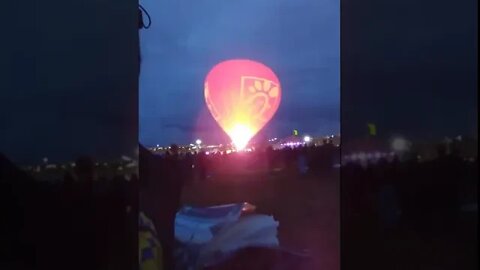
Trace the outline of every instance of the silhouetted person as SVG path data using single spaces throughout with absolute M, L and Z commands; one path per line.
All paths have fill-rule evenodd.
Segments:
M 174 159 L 178 159 L 179 157 L 179 150 L 178 145 L 174 144 L 173 143 L 170 147 L 169 151 L 170 155 L 170 157 Z
M 306 147 L 302 147 L 298 149 L 297 154 L 297 162 L 298 170 L 301 175 L 305 175 L 308 171 L 309 167 L 308 169 L 307 150 L 307 148 Z
M 33 222 L 38 222 L 38 213 L 41 209 L 42 201 L 38 202 L 39 194 L 36 186 L 35 179 L 17 167 L 6 157 L 0 153 L 0 210 L 2 214 L 0 225 L 0 261 L 5 269 L 26 269 L 33 268 L 35 264 L 35 256 L 44 255 L 40 252 L 34 252 L 38 248 L 45 248 L 48 246 L 39 239 L 37 233 L 41 232 L 41 227 Z
M 95 191 L 94 181 L 95 179 L 95 164 L 92 158 L 84 156 L 79 158 L 75 161 L 75 166 L 74 171 L 77 179 L 76 186 L 78 187 L 76 199 L 77 199 L 71 214 L 70 227 L 68 233 L 72 239 L 76 240 L 76 247 L 80 250 L 84 250 L 83 256 L 84 260 L 75 266 L 82 267 L 104 267 L 106 258 L 104 249 L 105 245 L 105 235 L 100 236 L 102 231 L 101 225 L 104 220 L 102 213 L 105 209 L 104 200 L 100 200 Z
M 197 155 L 196 172 L 197 170 L 198 179 L 201 181 L 205 181 L 207 177 L 207 156 L 205 152 L 203 151 L 202 151 Z
M 446 146 L 443 144 L 438 144 L 436 148 L 438 157 L 440 158 L 446 156 L 447 152 Z
M 178 159 L 178 155 L 176 147 L 171 146 L 172 153 L 166 156 L 165 161 L 154 155 L 140 144 L 139 157 L 140 203 L 140 211 L 144 212 L 153 222 L 157 230 L 159 239 L 162 246 L 165 269 L 174 269 L 173 253 L 175 241 L 174 234 L 174 227 L 175 215 L 180 207 L 181 192 L 183 185 L 185 174 L 185 168 L 181 160 Z M 161 162 L 165 162 L 165 167 L 160 166 Z
M 66 185 L 70 186 L 73 185 L 73 184 L 75 180 L 71 172 L 66 172 L 64 175 L 63 179 L 63 183 Z
M 194 159 L 193 155 L 189 152 L 187 152 L 185 156 L 185 164 L 187 168 L 188 174 L 186 179 L 190 180 L 193 179 L 193 175 L 194 171 L 192 167 L 193 164 L 194 166 Z
M 91 158 L 87 157 L 80 157 L 75 161 L 75 165 L 74 172 L 79 184 L 83 187 L 83 192 L 86 192 L 82 195 L 85 196 L 90 193 L 93 192 L 93 186 L 95 175 L 95 164 L 93 160 Z
M 267 169 L 270 173 L 273 172 L 274 168 L 274 150 L 272 146 L 268 146 L 265 151 L 265 156 L 267 160 Z
M 71 172 L 66 171 L 63 177 L 63 182 L 60 183 L 60 192 L 59 197 L 61 201 L 60 205 L 58 206 L 62 208 L 61 212 L 67 215 L 72 211 L 72 209 L 73 205 L 75 201 L 75 197 L 77 194 L 76 188 L 77 190 L 75 179 Z

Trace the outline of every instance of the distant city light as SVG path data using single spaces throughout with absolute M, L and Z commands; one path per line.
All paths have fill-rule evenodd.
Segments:
M 55 169 L 58 167 L 54 164 L 49 164 L 45 167 L 48 169 Z
M 392 149 L 395 151 L 404 151 L 408 150 L 408 143 L 406 139 L 402 138 L 395 138 L 392 142 Z
M 256 149 L 252 146 L 256 144 L 249 145 L 250 139 L 252 135 L 252 131 L 248 125 L 237 125 L 231 129 L 232 132 L 230 138 L 235 140 L 225 144 L 216 144 L 208 145 L 199 138 L 183 145 L 178 145 L 178 151 L 181 153 L 191 152 L 193 153 L 197 152 L 201 149 L 208 150 L 211 155 L 216 152 L 221 152 L 225 153 L 226 147 L 230 148 L 232 152 L 254 152 Z M 292 148 L 302 147 L 306 145 L 314 145 L 316 146 L 324 144 L 327 142 L 333 143 L 333 145 L 338 146 L 339 142 L 332 142 L 330 138 L 331 135 L 318 135 L 314 136 L 305 134 L 294 138 L 291 136 L 284 138 L 271 137 L 266 139 L 273 148 L 275 150 L 286 148 Z M 170 146 L 163 146 L 158 145 L 148 149 L 156 153 L 161 153 L 170 149 Z M 333 135 L 339 140 L 341 136 L 337 135 Z M 129 156 L 128 160 L 133 160 Z M 321 138 L 324 138 L 323 144 Z M 250 147 L 250 150 L 246 149 Z

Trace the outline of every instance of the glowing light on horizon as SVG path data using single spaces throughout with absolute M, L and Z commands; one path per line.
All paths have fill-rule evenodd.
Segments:
M 402 138 L 395 138 L 392 142 L 392 149 L 395 151 L 399 151 L 399 152 L 408 150 L 408 141 L 406 139 Z
M 270 120 L 276 112 L 279 106 L 281 98 L 281 89 L 279 81 L 277 77 L 271 69 L 260 63 L 249 60 L 229 60 L 220 63 L 213 67 L 206 78 L 204 92 L 206 104 L 212 116 L 232 141 L 237 150 L 241 150 L 245 148 L 249 142 Z
M 227 133 L 230 137 L 231 138 L 234 145 L 237 150 L 242 150 L 247 146 L 249 141 L 253 137 L 254 133 L 251 128 L 245 125 L 239 124 L 235 125 L 232 129 L 227 131 Z

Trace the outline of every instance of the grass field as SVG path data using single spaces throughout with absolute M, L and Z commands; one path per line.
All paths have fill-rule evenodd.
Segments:
M 336 270 L 340 268 L 339 257 L 340 240 L 339 235 L 339 179 L 338 175 L 322 177 L 309 177 L 301 178 L 292 174 L 281 173 L 276 175 L 258 174 L 244 175 L 226 175 L 213 177 L 203 182 L 195 182 L 187 184 L 184 188 L 182 196 L 183 204 L 205 206 L 246 201 L 257 206 L 257 213 L 270 214 L 279 222 L 279 237 L 281 246 L 298 251 L 306 251 L 311 255 L 311 259 L 306 265 L 304 269 Z

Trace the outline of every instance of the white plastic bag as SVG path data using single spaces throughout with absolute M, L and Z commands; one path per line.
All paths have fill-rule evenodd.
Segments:
M 239 249 L 246 247 L 275 247 L 279 246 L 279 241 L 277 236 L 279 223 L 271 216 L 265 215 L 250 215 L 239 219 L 238 221 L 225 226 L 215 235 L 211 241 L 201 248 L 198 260 L 198 266 L 215 264 L 215 262 L 223 260 Z

